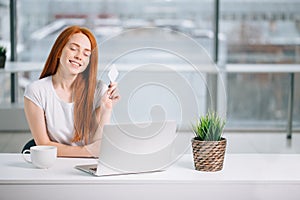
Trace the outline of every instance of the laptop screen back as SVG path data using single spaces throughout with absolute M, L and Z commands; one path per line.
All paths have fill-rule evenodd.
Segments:
M 173 142 L 176 136 L 176 121 L 164 121 L 162 122 L 147 122 L 131 124 L 122 124 L 108 125 L 104 126 L 102 140 L 100 149 L 99 164 L 112 169 L 112 170 L 122 172 L 139 172 L 155 170 L 160 170 L 168 167 L 172 161 L 172 152 Z

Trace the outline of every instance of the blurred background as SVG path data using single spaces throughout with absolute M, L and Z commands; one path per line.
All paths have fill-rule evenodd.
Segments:
M 294 0 L 140 0 L 87 0 L 83 1 L 75 0 L 26 0 L 18 1 L 0 0 L 0 45 L 7 46 L 7 59 L 27 66 L 14 73 L 0 69 L 0 115 L 2 123 L 0 127 L 0 131 L 26 131 L 26 126 L 14 121 L 14 110 L 22 110 L 23 96 L 24 89 L 27 84 L 37 79 L 53 43 L 59 33 L 69 25 L 76 24 L 88 27 L 94 32 L 100 45 L 100 61 L 99 77 L 107 81 L 103 75 L 107 71 L 106 67 L 115 57 L 114 52 L 120 45 L 126 49 L 126 45 L 130 46 L 132 42 L 141 41 L 147 44 L 154 38 L 168 49 L 184 48 L 191 55 L 197 57 L 199 52 L 193 51 L 194 47 L 181 41 L 183 35 L 201 46 L 216 67 L 219 73 L 215 76 L 204 70 L 200 79 L 198 74 L 189 69 L 185 70 L 185 64 L 169 55 L 158 51 L 147 50 L 128 55 L 118 60 L 120 75 L 124 77 L 132 65 L 137 65 L 147 63 L 161 63 L 172 66 L 175 71 L 180 73 L 188 80 L 195 95 L 197 110 L 190 116 L 204 113 L 211 108 L 215 109 L 226 115 L 227 121 L 226 130 L 240 133 L 249 132 L 279 132 L 284 134 L 288 131 L 299 132 L 300 128 L 300 79 L 299 75 L 300 61 L 300 0 Z M 171 111 L 176 102 L 170 94 L 169 102 L 152 97 L 162 94 L 158 88 L 148 88 L 151 93 L 152 98 L 147 98 L 147 105 L 165 104 L 165 110 L 167 117 L 181 121 L 182 115 L 179 110 Z M 137 107 L 125 111 L 131 120 L 137 119 L 146 120 L 151 118 L 148 110 L 143 110 L 143 104 L 136 103 Z M 168 40 L 161 35 L 148 34 L 138 30 L 145 27 L 160 28 L 169 34 Z M 192 109 L 187 107 L 188 102 L 180 98 L 179 108 Z M 133 100 L 138 102 L 143 100 L 143 95 L 136 95 Z M 117 37 L 117 41 L 106 42 L 113 37 Z M 116 111 L 115 115 L 123 115 Z M 152 70 L 153 75 L 158 71 Z M 124 32 L 129 33 L 121 37 Z M 144 66 L 142 71 L 147 71 Z M 12 18 L 15 24 L 11 24 Z M 172 82 L 172 87 L 176 87 Z

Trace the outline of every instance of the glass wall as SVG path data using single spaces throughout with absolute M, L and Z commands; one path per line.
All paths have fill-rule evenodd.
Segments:
M 7 49 L 6 60 L 10 60 L 10 45 L 9 18 L 9 1 L 7 0 L 0 0 L 0 46 L 2 46 L 6 48 Z M 9 78 L 10 80 L 10 74 L 0 73 L 0 82 L 2 83 L 0 91 L 0 105 L 5 102 L 7 103 L 9 102 L 10 92 L 10 83 Z
M 100 55 L 100 65 L 104 63 L 109 64 L 111 58 L 120 46 L 129 46 L 142 40 L 146 44 L 150 44 L 153 37 L 158 38 L 157 42 L 165 45 L 166 49 L 181 48 L 198 58 L 198 52 L 193 52 L 193 48 L 172 33 L 180 33 L 200 45 L 213 58 L 214 40 L 214 0 L 199 1 L 193 0 L 138 0 L 89 0 L 85 1 L 73 0 L 64 1 L 60 0 L 23 0 L 17 2 L 18 40 L 18 61 L 27 62 L 42 66 L 57 35 L 68 25 L 75 24 L 86 26 L 92 29 L 95 34 L 100 45 L 100 49 L 104 49 Z M 219 23 L 220 31 L 218 36 L 220 52 L 219 57 L 219 67 L 226 69 L 226 65 L 234 65 L 241 68 L 246 64 L 250 64 L 252 68 L 263 67 L 263 64 L 273 64 L 277 66 L 281 64 L 300 64 L 300 2 L 296 0 L 220 0 L 220 19 Z M 251 73 L 227 72 L 224 78 L 226 89 L 226 104 L 228 123 L 226 128 L 256 128 L 285 129 L 287 122 L 287 109 L 290 84 L 289 80 L 290 75 L 286 73 Z M 153 51 L 149 50 L 130 53 L 117 61 L 125 64 L 160 63 L 179 67 L 175 70 L 181 69 L 182 59 L 174 58 L 174 55 L 166 54 L 159 51 Z M 0 0 L 0 42 L 9 44 L 9 0 Z M 200 105 L 198 109 L 200 113 L 205 111 L 207 103 L 205 83 L 199 90 L 199 74 L 185 72 L 181 75 L 190 81 L 196 79 L 192 84 Z M 299 75 L 295 74 L 294 111 L 294 127 L 300 127 L 300 110 Z M 39 72 L 20 73 L 19 80 L 19 102 L 22 102 L 22 93 L 27 83 L 38 78 Z M 0 74 L 1 79 L 5 86 L 0 93 L 0 103 L 9 103 L 10 83 L 10 76 L 6 74 Z M 132 31 L 147 27 L 155 27 L 170 31 L 166 34 L 156 36 L 140 31 Z M 121 36 L 115 42 L 108 46 L 106 41 L 118 35 Z M 204 83 L 206 78 L 205 74 L 200 74 Z M 133 118 L 142 115 L 137 113 Z M 122 34 L 131 31 L 132 34 Z M 121 71 L 122 76 L 126 71 Z
M 103 74 L 110 62 L 117 62 L 122 80 L 127 80 L 128 72 L 134 75 L 133 71 L 144 71 L 146 66 L 151 69 L 149 73 L 137 73 L 137 77 L 142 80 L 146 80 L 146 77 L 160 78 L 154 86 L 145 85 L 148 92 L 140 92 L 141 90 L 132 87 L 132 91 L 127 91 L 133 83 L 126 82 L 123 90 L 126 94 L 122 93 L 123 98 L 129 93 L 129 102 L 137 102 L 146 101 L 147 108 L 131 109 L 132 105 L 127 105 L 127 109 L 118 110 L 129 110 L 130 113 L 117 113 L 124 118 L 145 120 L 151 119 L 154 115 L 159 118 L 163 114 L 156 110 L 156 105 L 162 105 L 167 118 L 175 119 L 180 122 L 187 115 L 183 112 L 189 111 L 189 116 L 193 115 L 195 117 L 200 113 L 205 112 L 205 103 L 206 75 L 201 73 L 194 73 L 193 65 L 207 63 L 213 67 L 215 67 L 211 59 L 213 47 L 213 1 L 135 1 L 131 0 L 121 1 L 90 0 L 86 1 L 66 1 L 50 0 L 41 2 L 37 0 L 17 1 L 18 13 L 18 46 L 22 47 L 18 54 L 18 62 L 30 62 L 34 65 L 40 65 L 41 68 L 57 35 L 67 26 L 75 24 L 88 27 L 94 32 L 99 44 L 100 54 L 100 67 L 99 76 L 106 81 L 107 77 Z M 22 95 L 27 84 L 38 78 L 39 71 L 19 73 L 19 86 L 20 91 L 19 102 L 23 102 Z M 173 93 L 179 88 L 186 83 L 190 90 L 179 90 L 181 94 Z M 162 98 L 156 98 L 158 91 L 170 93 Z M 170 71 L 163 77 L 160 71 L 166 68 Z M 176 79 L 179 86 L 164 80 Z M 155 28 L 156 31 L 149 31 L 148 27 Z M 190 104 L 191 94 L 195 100 Z M 181 95 L 189 91 L 188 95 Z M 122 54 L 123 49 L 127 54 Z M 185 122 L 189 123 L 190 117 Z
M 95 33 L 100 43 L 110 37 L 127 30 L 142 27 L 159 27 L 166 28 L 193 36 L 199 42 L 211 53 L 212 48 L 211 37 L 212 39 L 213 1 L 171 1 L 151 1 L 143 0 L 139 1 L 127 0 L 121 1 L 93 0 L 81 1 L 75 0 L 71 1 L 47 0 L 41 2 L 37 0 L 25 0 L 18 1 L 19 15 L 19 23 L 20 35 L 19 44 L 24 46 L 26 50 L 19 53 L 19 60 L 26 61 L 44 61 L 49 51 L 50 47 L 59 32 L 67 26 L 73 24 L 77 24 L 86 26 L 92 29 Z M 39 52 L 34 50 L 39 48 Z M 34 6 L 34 11 L 31 10 Z
M 295 0 L 279 1 L 275 1 L 265 0 L 261 1 L 253 0 L 246 1 L 234 0 L 221 0 L 220 19 L 220 28 L 222 33 L 225 33 L 227 43 L 227 64 L 250 64 L 254 71 L 264 67 L 264 64 L 271 64 L 275 67 L 280 67 L 284 64 L 300 64 L 300 13 L 298 12 L 300 8 L 300 2 Z M 290 74 L 286 73 L 240 73 L 236 72 L 227 74 L 227 81 L 228 85 L 227 89 L 228 99 L 227 109 L 230 126 L 234 128 L 271 129 L 278 128 L 282 130 L 286 129 L 288 114 L 288 98 L 290 86 Z M 299 93 L 295 87 L 294 106 L 293 112 L 294 116 L 294 125 L 299 127 L 300 118 L 299 114 L 300 106 L 300 101 Z M 299 76 L 296 75 L 295 81 L 295 85 L 299 84 Z M 241 70 L 244 65 L 240 65 Z

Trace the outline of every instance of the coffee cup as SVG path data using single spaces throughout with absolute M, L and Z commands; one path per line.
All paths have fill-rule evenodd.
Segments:
M 55 162 L 57 157 L 57 147 L 53 146 L 40 145 L 36 146 L 32 146 L 31 148 L 24 151 L 23 152 L 23 157 L 26 162 L 31 163 L 36 167 L 38 168 L 42 168 L 44 169 L 49 168 L 54 165 Z M 29 152 L 30 154 L 30 158 L 26 157 L 25 154 Z

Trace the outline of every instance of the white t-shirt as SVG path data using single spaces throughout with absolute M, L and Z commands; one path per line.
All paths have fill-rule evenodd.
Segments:
M 73 138 L 74 134 L 74 116 L 73 111 L 74 107 L 74 103 L 68 103 L 61 100 L 56 93 L 54 87 L 53 88 L 52 76 L 49 76 L 42 79 L 35 81 L 31 83 L 27 86 L 25 91 L 24 96 L 30 100 L 38 106 L 43 109 L 45 117 L 47 129 L 50 140 L 60 143 L 65 144 L 76 146 L 77 145 L 84 145 L 84 141 L 73 143 L 71 142 Z M 99 80 L 96 86 L 93 109 L 99 108 L 101 99 L 108 87 L 103 82 Z

